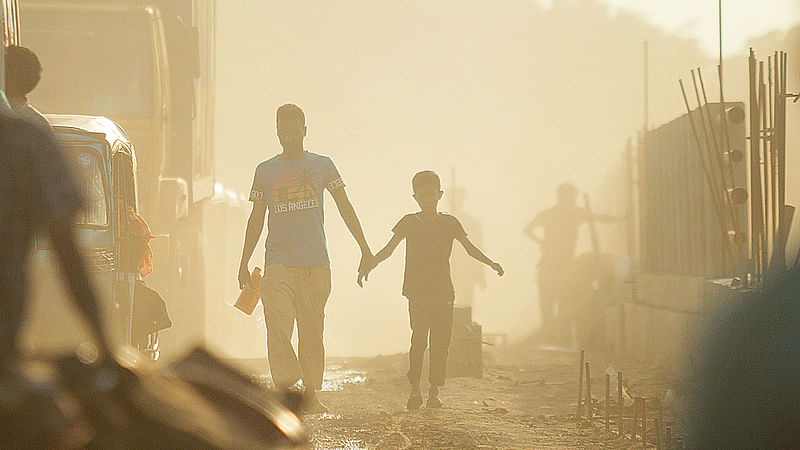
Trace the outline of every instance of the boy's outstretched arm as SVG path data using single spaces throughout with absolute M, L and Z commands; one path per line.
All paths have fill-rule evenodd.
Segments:
M 461 235 L 456 238 L 462 245 L 469 256 L 480 262 L 481 262 L 490 267 L 497 272 L 498 276 L 503 276 L 504 271 L 501 265 L 491 260 L 479 249 L 474 245 L 466 235 Z
M 358 282 L 359 286 L 362 286 L 362 280 L 368 280 L 369 273 L 379 264 L 389 258 L 402 240 L 404 238 L 398 234 L 394 234 L 386 246 L 376 253 L 372 261 L 372 264 L 362 269 L 359 269 Z

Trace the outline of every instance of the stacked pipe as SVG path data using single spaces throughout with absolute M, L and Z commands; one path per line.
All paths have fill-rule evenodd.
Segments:
M 748 60 L 749 82 L 750 178 L 752 190 L 750 212 L 751 216 L 750 265 L 753 279 L 758 283 L 783 277 L 786 271 L 786 256 L 785 252 L 788 234 L 794 214 L 794 207 L 786 204 L 786 100 L 789 95 L 786 90 L 787 56 L 785 52 L 776 52 L 765 61 L 758 61 L 751 47 Z M 796 268 L 800 262 L 800 253 L 793 263 Z

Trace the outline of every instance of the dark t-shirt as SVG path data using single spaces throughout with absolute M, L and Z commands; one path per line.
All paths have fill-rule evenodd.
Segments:
M 541 261 L 542 265 L 549 265 L 561 269 L 571 263 L 574 256 L 579 227 L 590 219 L 590 213 L 582 208 L 557 205 L 552 208 L 542 212 L 536 217 L 535 222 L 544 228 L 544 236 L 541 250 L 542 252 Z
M 408 298 L 432 298 L 444 301 L 453 301 L 455 296 L 450 271 L 450 258 L 453 240 L 466 234 L 460 222 L 453 216 L 441 213 L 431 218 L 425 218 L 419 213 L 405 215 L 392 230 L 396 235 L 406 239 L 406 257 L 403 289 L 402 294 Z

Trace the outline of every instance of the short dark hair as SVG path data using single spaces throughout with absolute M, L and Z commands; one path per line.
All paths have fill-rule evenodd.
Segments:
M 415 174 L 412 180 L 412 188 L 415 193 L 420 187 L 425 186 L 433 186 L 437 190 L 441 190 L 441 184 L 440 177 L 433 171 L 429 170 L 425 170 L 419 172 Z
M 304 113 L 301 108 L 294 104 L 284 104 L 277 109 L 276 117 L 276 121 L 288 120 L 293 121 L 299 121 L 305 125 L 305 117 Z
M 6 79 L 7 87 L 11 90 L 26 95 L 32 91 L 37 85 L 41 79 L 42 67 L 40 62 L 35 53 L 26 47 L 12 45 L 5 48 Z

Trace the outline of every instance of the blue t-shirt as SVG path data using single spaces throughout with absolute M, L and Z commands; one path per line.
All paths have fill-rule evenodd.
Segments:
M 257 165 L 249 200 L 255 203 L 266 202 L 268 209 L 268 233 L 266 243 L 265 265 L 275 263 L 293 267 L 310 267 L 329 264 L 324 227 L 324 189 L 331 191 L 343 188 L 344 184 L 332 160 L 328 157 L 313 153 L 307 152 L 297 160 L 287 161 L 276 156 Z

